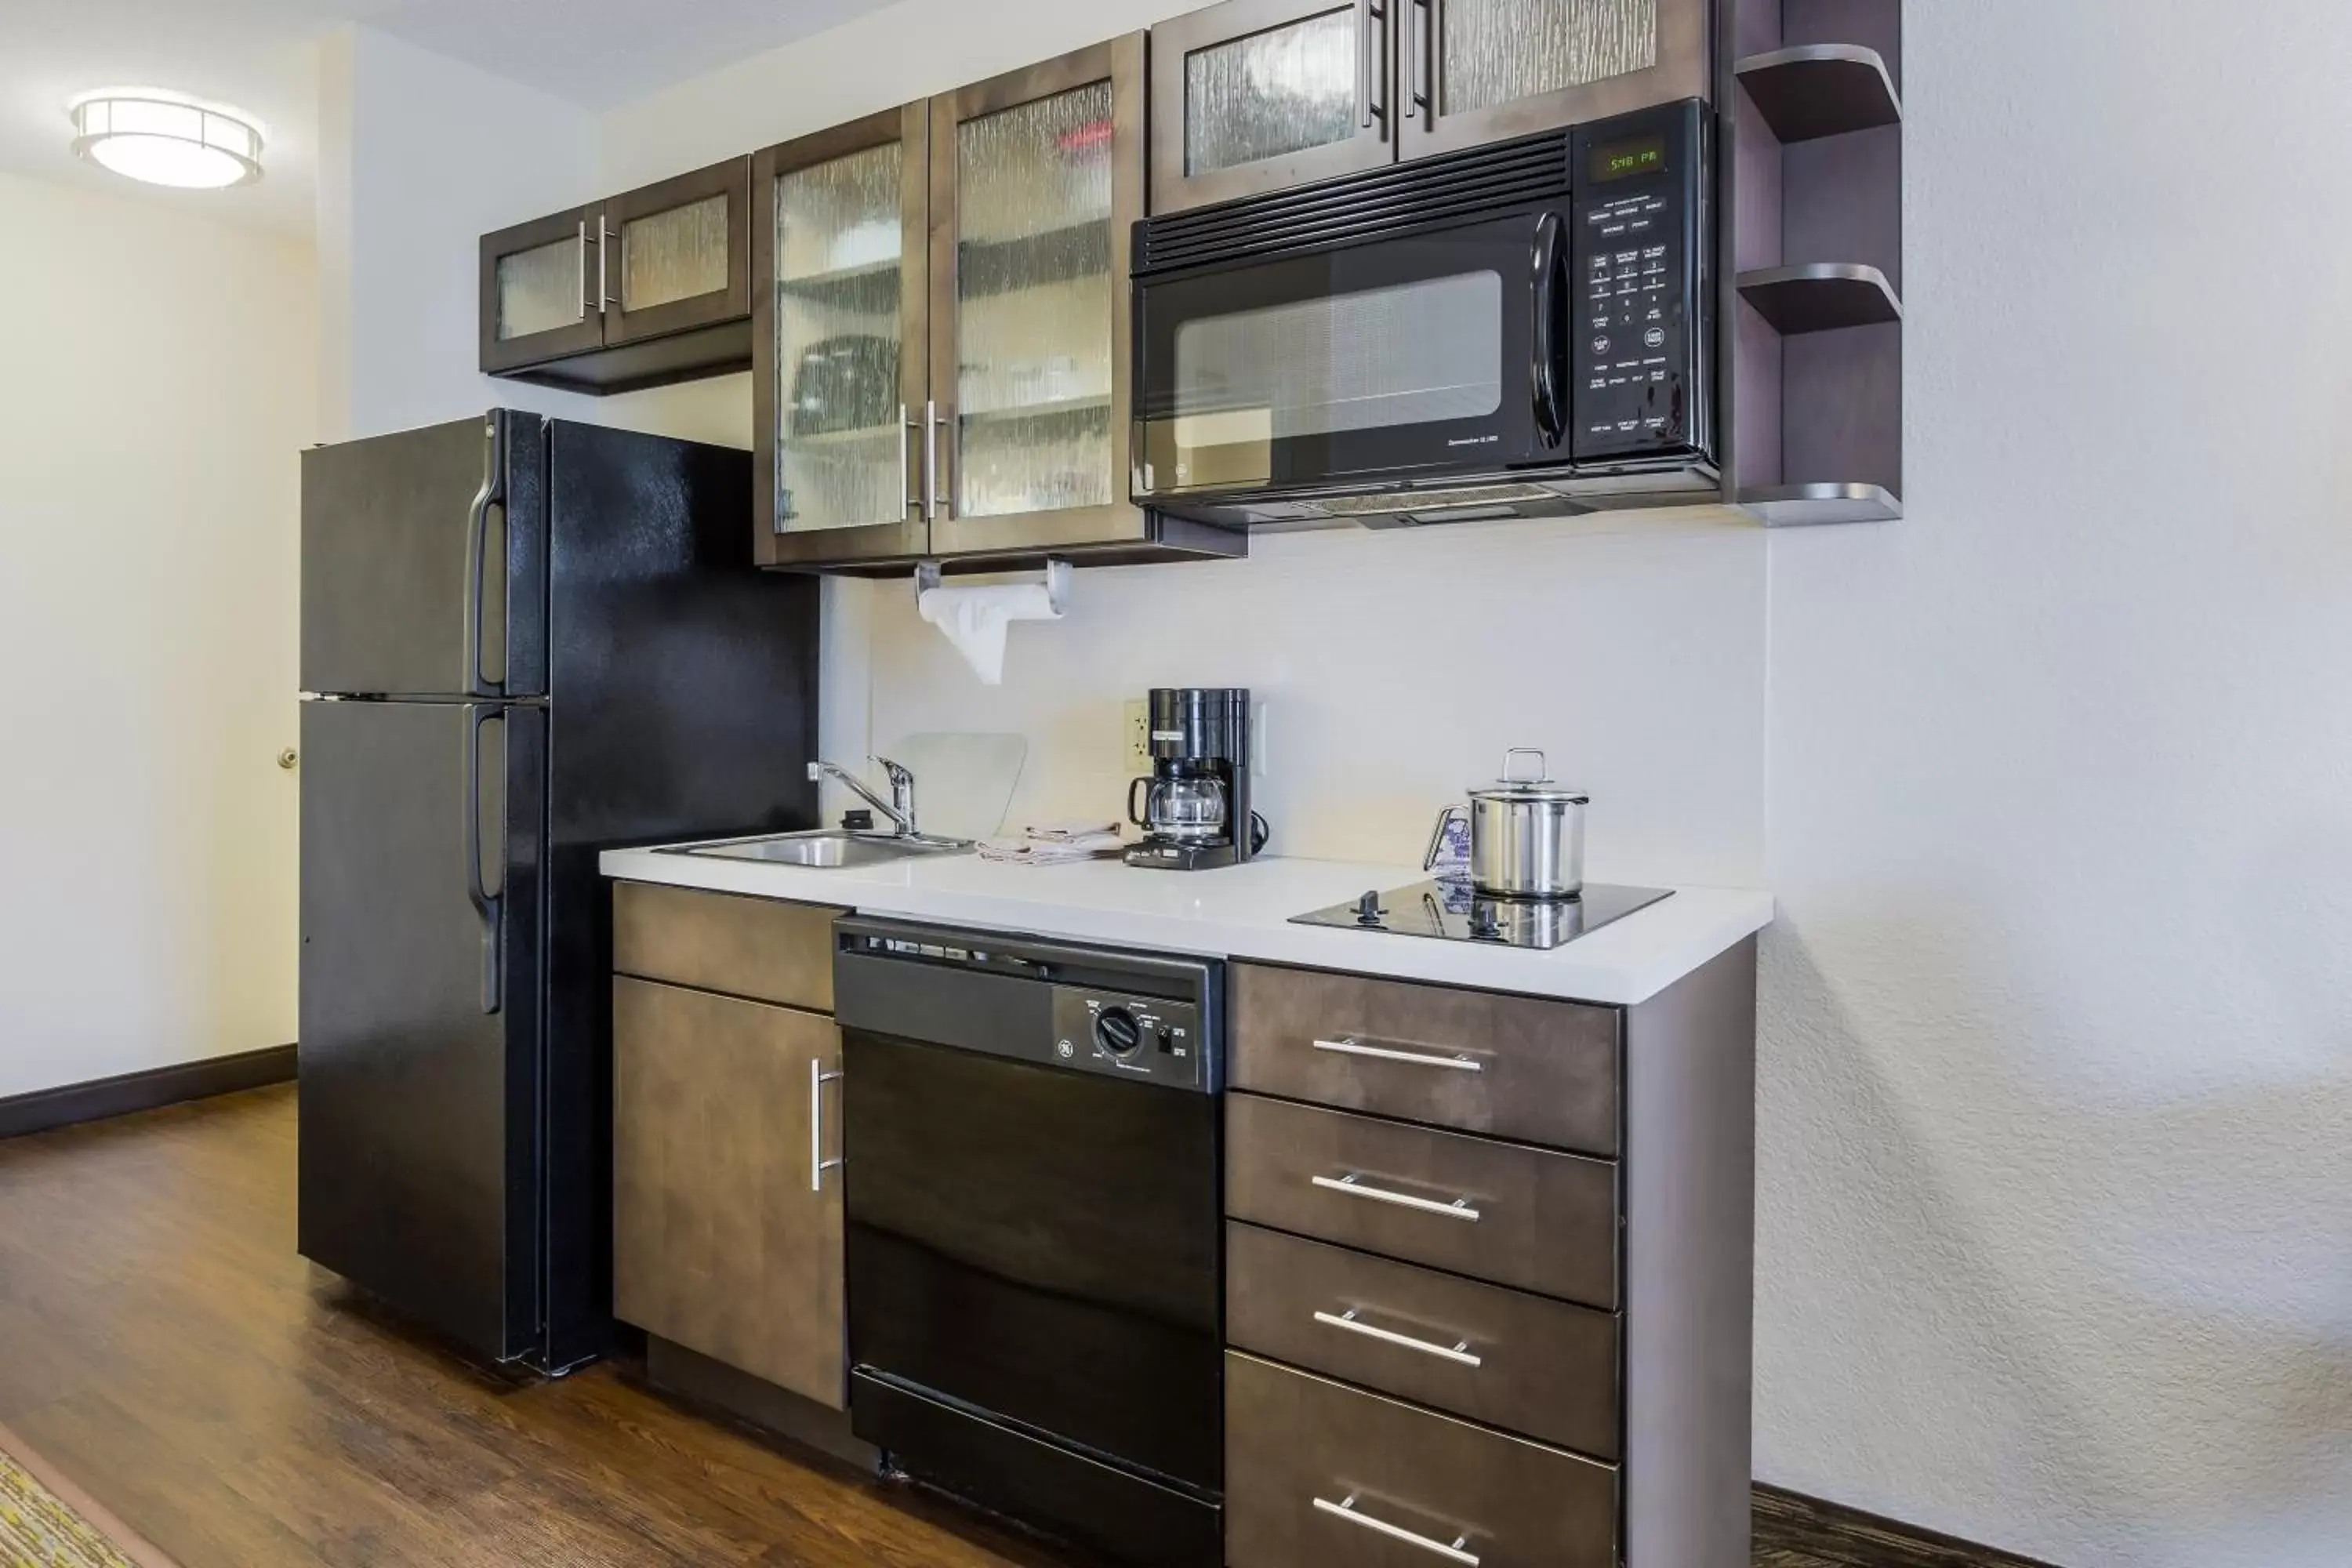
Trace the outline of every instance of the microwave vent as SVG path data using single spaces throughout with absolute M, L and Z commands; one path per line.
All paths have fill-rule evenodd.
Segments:
M 1138 225 L 1133 269 L 1139 275 L 1245 258 L 1255 259 L 1326 248 L 1475 215 L 1566 198 L 1570 189 L 1570 132 L 1555 131 L 1455 153 L 1436 155 L 1289 190 L 1238 199 L 1144 220 Z

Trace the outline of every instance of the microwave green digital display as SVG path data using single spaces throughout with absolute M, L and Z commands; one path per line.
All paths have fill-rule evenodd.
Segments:
M 1667 168 L 1666 140 L 1663 134 L 1599 145 L 1592 151 L 1589 178 L 1596 184 L 1661 173 Z

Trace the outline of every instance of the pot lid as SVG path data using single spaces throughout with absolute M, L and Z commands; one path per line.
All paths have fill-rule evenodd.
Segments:
M 1506 752 L 1500 777 L 1491 784 L 1468 790 L 1471 798 L 1528 803 L 1589 804 L 1590 796 L 1584 792 L 1560 785 L 1548 777 L 1548 761 L 1543 752 L 1528 748 L 1514 748 Z M 1517 761 L 1523 758 L 1534 758 L 1534 771 L 1530 776 Z

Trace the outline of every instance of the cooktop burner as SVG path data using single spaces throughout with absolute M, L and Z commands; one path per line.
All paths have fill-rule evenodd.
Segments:
M 1296 917 L 1293 923 L 1543 950 L 1559 947 L 1672 895 L 1671 890 L 1588 883 L 1577 898 L 1549 900 L 1501 899 L 1477 895 L 1467 882 L 1432 880 L 1386 891 L 1370 890 L 1355 900 Z

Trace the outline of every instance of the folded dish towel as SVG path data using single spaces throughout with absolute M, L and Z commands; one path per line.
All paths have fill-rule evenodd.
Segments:
M 1116 824 L 1108 821 L 1029 826 L 1021 836 L 982 839 L 977 853 L 983 858 L 998 862 L 1048 865 L 1082 861 L 1117 854 L 1124 846 Z

